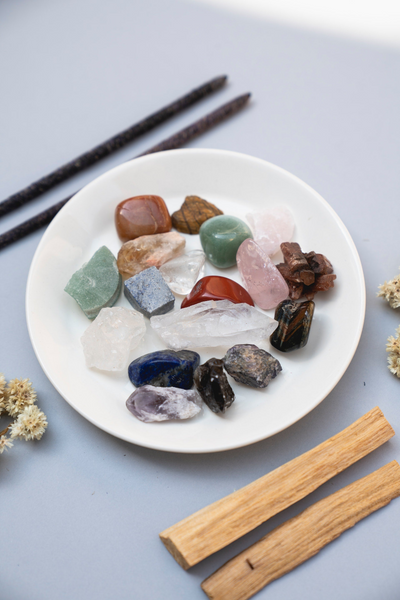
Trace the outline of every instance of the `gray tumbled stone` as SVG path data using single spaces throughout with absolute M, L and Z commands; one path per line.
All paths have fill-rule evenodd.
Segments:
M 171 291 L 156 267 L 151 267 L 137 274 L 125 281 L 124 288 L 124 294 L 133 307 L 149 318 L 156 315 L 162 315 L 172 310 L 174 306 L 175 298 Z

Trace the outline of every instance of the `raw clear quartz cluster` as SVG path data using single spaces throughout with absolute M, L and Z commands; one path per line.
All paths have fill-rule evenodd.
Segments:
M 127 367 L 131 351 L 138 346 L 145 334 L 146 327 L 143 315 L 134 310 L 121 307 L 103 308 L 97 317 L 84 333 L 81 339 L 87 366 L 106 371 L 121 371 Z
M 163 340 L 167 347 L 174 349 L 184 349 L 196 347 L 213 347 L 221 345 L 231 346 L 235 344 L 248 343 L 256 344 L 268 338 L 277 326 L 277 322 L 248 304 L 234 304 L 228 300 L 216 301 L 212 300 L 193 305 L 164 315 L 152 317 L 150 321 L 151 326 Z

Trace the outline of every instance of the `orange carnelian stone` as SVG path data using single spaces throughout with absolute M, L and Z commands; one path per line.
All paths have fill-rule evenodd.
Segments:
M 181 304 L 181 309 L 204 301 L 215 300 L 229 300 L 234 303 L 246 303 L 254 307 L 254 302 L 249 294 L 241 285 L 234 281 L 225 277 L 219 276 L 206 276 L 199 280 Z
M 165 233 L 171 231 L 171 218 L 165 202 L 161 197 L 154 195 L 143 195 L 126 199 L 117 205 L 115 213 L 115 222 L 118 235 L 123 242 L 129 241 L 141 236 L 154 234 Z

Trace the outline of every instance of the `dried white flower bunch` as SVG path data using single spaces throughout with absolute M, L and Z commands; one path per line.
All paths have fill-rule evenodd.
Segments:
M 32 383 L 27 379 L 13 379 L 7 384 L 4 374 L 0 373 L 0 416 L 5 414 L 15 419 L 2 431 L 0 431 L 0 454 L 5 450 L 13 446 L 13 441 L 18 438 L 26 440 L 41 439 L 48 423 L 45 415 L 35 404 L 37 397 L 36 393 L 32 387 Z
M 388 358 L 388 367 L 391 373 L 400 378 L 400 325 L 396 331 L 396 337 L 390 335 L 387 341 L 386 350 L 389 353 Z M 377 295 L 379 297 L 383 297 L 388 301 L 390 306 L 395 309 L 400 307 L 400 274 L 391 280 L 379 286 L 379 291 Z

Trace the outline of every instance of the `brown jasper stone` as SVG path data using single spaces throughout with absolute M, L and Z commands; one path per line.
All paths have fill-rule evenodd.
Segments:
M 171 218 L 164 200 L 160 197 L 155 195 L 143 195 L 126 199 L 118 204 L 115 211 L 115 223 L 118 235 L 123 242 L 135 239 L 141 236 L 169 232 L 171 229 Z
M 184 202 L 179 210 L 174 212 L 171 217 L 172 221 L 172 226 L 180 232 L 190 234 L 198 234 L 202 223 L 215 216 L 224 214 L 216 206 L 201 198 L 196 196 L 187 196 Z

